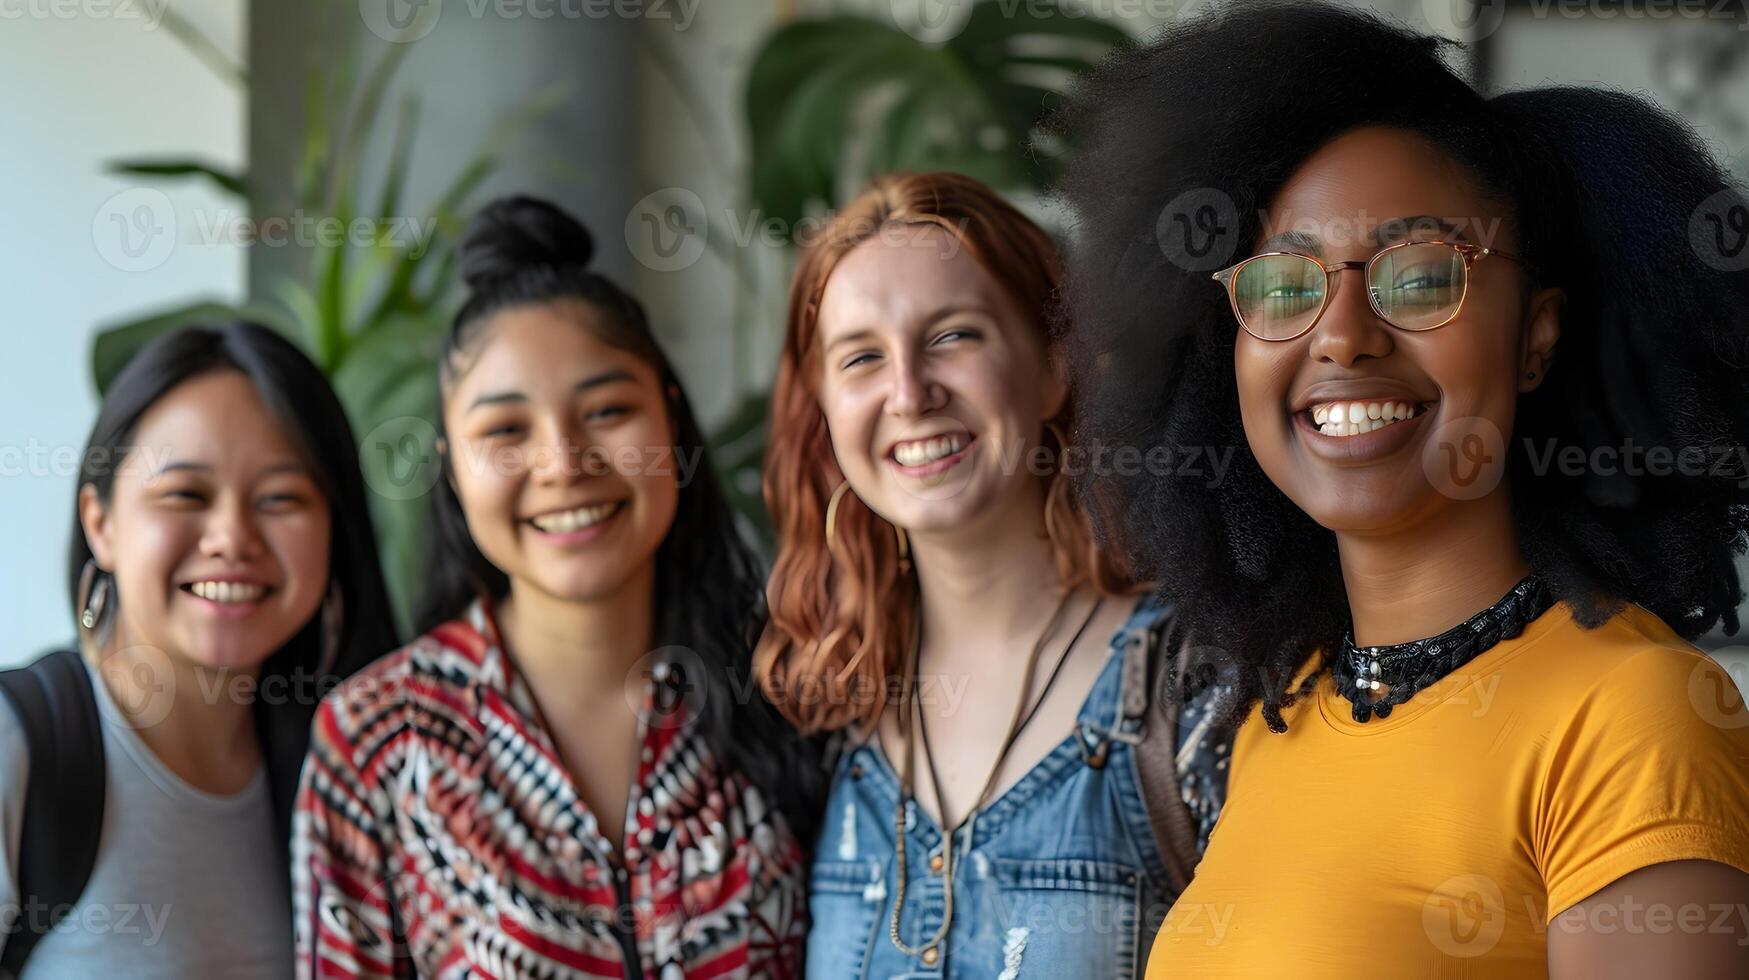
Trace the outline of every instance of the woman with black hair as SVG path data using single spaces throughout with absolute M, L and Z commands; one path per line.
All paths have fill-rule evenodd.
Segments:
M 1687 643 L 1720 623 L 1735 631 L 1749 495 L 1740 456 L 1749 437 L 1749 274 L 1704 231 L 1745 201 L 1688 128 L 1640 99 L 1564 87 L 1482 98 L 1441 62 L 1442 44 L 1342 7 L 1266 3 L 1183 20 L 1100 70 L 1065 121 L 1087 148 L 1066 182 L 1082 221 L 1068 287 L 1081 442 L 1150 453 L 1237 449 L 1224 483 L 1102 471 L 1083 486 L 1100 526 L 1181 606 L 1179 625 L 1196 651 L 1192 681 L 1225 689 L 1232 758 L 1227 800 L 1200 866 L 1155 943 L 1149 977 L 1421 975 L 1742 977 L 1749 965 L 1749 717 L 1727 674 Z
M 315 704 L 334 684 L 394 641 L 355 445 L 345 415 L 319 370 L 287 340 L 257 325 L 181 329 L 144 347 L 118 375 L 105 397 L 82 459 L 68 574 L 84 663 L 59 652 L 38 663 L 0 714 L 0 905 L 18 916 L 1 937 L 4 972 L 32 977 L 286 977 L 292 975 L 286 854 L 292 804 Z M 32 740 L 31 717 L 41 715 L 91 739 Z
M 519 196 L 494 202 L 477 217 L 461 250 L 461 272 L 471 292 L 442 352 L 440 446 L 445 473 L 434 498 L 435 543 L 420 639 L 378 662 L 321 706 L 301 798 L 293 890 L 302 976 L 651 976 L 785 977 L 799 975 L 805 918 L 804 855 L 824 779 L 817 760 L 762 699 L 749 677 L 750 644 L 759 624 L 761 581 L 756 561 L 738 537 L 689 405 L 636 300 L 589 267 L 594 245 L 586 229 L 549 203 Z

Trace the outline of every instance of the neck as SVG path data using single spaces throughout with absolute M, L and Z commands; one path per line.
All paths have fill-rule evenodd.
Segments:
M 1373 536 L 1338 534 L 1338 549 L 1354 627 L 1354 644 L 1364 647 L 1408 642 L 1438 635 L 1495 603 L 1530 572 L 1521 555 L 1504 488 L 1478 500 L 1454 503 L 1429 520 L 1390 534 Z
M 644 677 L 634 668 L 654 647 L 654 568 L 653 560 L 611 593 L 580 602 L 556 597 L 526 582 L 512 579 L 510 594 L 496 610 L 497 621 L 516 668 L 529 684 L 549 717 L 569 705 L 597 704 L 604 699 L 620 699 L 622 691 L 641 699 Z
M 137 639 L 124 619 L 111 642 L 94 651 L 98 675 L 117 708 L 153 754 L 178 777 L 204 791 L 229 795 L 245 788 L 260 764 L 261 750 L 252 713 L 259 676 L 259 666 L 243 669 L 217 668 L 201 664 L 177 652 L 163 653 L 161 647 Z
M 979 652 L 994 648 L 1013 649 L 1017 641 L 1029 646 L 1056 605 L 1060 581 L 1044 523 L 1042 489 L 1033 488 L 1008 507 L 994 509 L 985 519 L 949 534 L 912 534 L 911 547 L 919 581 L 925 650 Z

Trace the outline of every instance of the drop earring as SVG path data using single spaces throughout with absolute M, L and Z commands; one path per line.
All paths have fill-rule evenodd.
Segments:
M 108 576 L 97 567 L 94 559 L 88 559 L 82 568 L 80 584 L 81 605 L 80 624 L 87 630 L 94 630 L 106 611 L 109 586 Z

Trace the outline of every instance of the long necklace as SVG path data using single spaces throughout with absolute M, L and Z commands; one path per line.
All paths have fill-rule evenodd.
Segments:
M 1528 625 L 1550 607 L 1554 600 L 1543 582 L 1534 573 L 1525 577 L 1498 601 L 1462 623 L 1434 637 L 1391 645 L 1355 647 L 1351 628 L 1344 636 L 1331 670 L 1339 691 L 1351 702 L 1353 720 L 1364 723 L 1373 715 L 1386 719 L 1394 706 L 1405 702 L 1498 643 L 1519 636 Z
M 908 881 L 906 820 L 907 806 L 913 799 L 913 770 L 916 742 L 911 736 L 910 708 L 915 692 L 921 649 L 921 616 L 915 632 L 912 654 L 907 662 L 898 709 L 898 724 L 906 740 L 900 795 L 895 815 L 896 863 L 895 896 L 889 931 L 890 941 L 905 955 L 927 957 L 945 938 L 952 924 L 955 859 L 953 843 L 963 828 L 975 828 L 976 817 L 992 789 L 1016 739 L 1038 711 L 1071 651 L 1104 601 L 1098 598 L 1061 654 L 1045 687 L 1029 711 L 1025 707 L 1045 642 L 1056 630 L 1071 597 L 1065 593 L 1029 653 L 1013 715 L 993 765 L 969 812 L 945 834 L 942 844 L 941 869 L 944 885 L 943 920 L 933 936 L 921 946 L 912 946 L 901 940 L 900 925 Z M 938 806 L 945 812 L 945 800 L 928 745 L 927 730 L 920 709 L 917 721 Z M 972 833 L 966 835 L 968 846 Z

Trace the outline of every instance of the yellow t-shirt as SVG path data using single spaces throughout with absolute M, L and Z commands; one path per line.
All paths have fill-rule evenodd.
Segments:
M 1146 974 L 1150 980 L 1253 977 L 1383 977 L 1546 977 L 1546 941 L 1551 919 L 1632 870 L 1671 860 L 1708 859 L 1749 872 L 1749 714 L 1728 675 L 1642 607 L 1630 605 L 1597 630 L 1583 630 L 1559 602 L 1516 638 L 1499 644 L 1384 717 L 1358 724 L 1326 672 L 1317 691 L 1284 712 L 1289 731 L 1275 735 L 1255 716 L 1239 730 L 1234 743 L 1227 800 L 1193 881 L 1170 912 L 1153 947 Z M 1681 928 L 1714 910 L 1677 910 L 1664 928 Z

